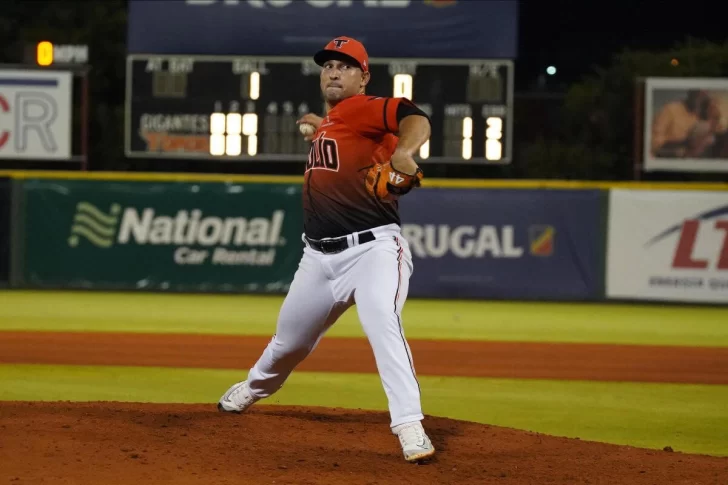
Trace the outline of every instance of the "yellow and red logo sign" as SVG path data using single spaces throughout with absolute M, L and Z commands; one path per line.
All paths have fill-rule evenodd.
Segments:
M 547 257 L 552 255 L 554 250 L 554 243 L 555 227 L 548 225 L 534 225 L 529 227 L 530 254 L 536 256 Z

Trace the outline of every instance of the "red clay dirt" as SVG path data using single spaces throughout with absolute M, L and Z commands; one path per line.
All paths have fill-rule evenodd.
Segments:
M 423 375 L 561 379 L 576 379 L 598 381 L 617 381 L 728 384 L 728 348 L 583 344 L 562 344 L 410 340 L 417 373 Z M 240 369 L 247 370 L 257 359 L 270 339 L 261 337 L 208 335 L 89 333 L 0 332 L 0 363 L 29 363 L 95 365 L 128 365 Z M 353 338 L 324 338 L 318 347 L 297 369 L 303 371 L 376 373 L 376 368 L 372 352 L 366 340 Z
M 82 485 L 201 484 L 457 484 L 637 484 L 725 485 L 728 481 L 728 458 L 693 455 L 588 442 L 429 416 L 424 423 L 438 451 L 435 460 L 425 465 L 406 464 L 396 439 L 390 432 L 388 414 L 353 410 L 287 407 L 258 404 L 246 415 L 218 414 L 213 403 L 202 405 L 122 403 L 82 403 L 0 402 L 0 485 L 45 483 Z M 709 348 L 426 341 L 410 341 L 418 374 L 665 382 L 728 383 L 728 349 Z M 31 363 L 97 365 L 134 365 L 248 369 L 266 345 L 269 338 L 193 335 L 0 332 L 0 363 Z M 329 338 L 299 367 L 300 371 L 377 372 L 366 340 Z
M 84 485 L 173 484 L 426 484 L 645 484 L 724 485 L 728 476 L 728 459 L 640 449 L 556 437 L 428 416 L 425 422 L 438 451 L 436 459 L 425 465 L 410 465 L 403 460 L 396 438 L 389 432 L 387 414 L 337 409 L 260 406 L 243 415 L 219 415 L 212 405 L 92 403 L 0 403 L 0 483 L 21 484 L 46 483 Z

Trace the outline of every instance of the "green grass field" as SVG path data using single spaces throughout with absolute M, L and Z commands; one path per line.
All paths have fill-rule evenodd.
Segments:
M 472 301 L 410 299 L 402 312 L 408 338 L 432 339 L 633 344 L 719 346 L 728 346 L 728 308 L 575 303 L 482 302 Z M 0 330 L 71 331 L 221 334 L 268 336 L 274 332 L 276 318 L 283 296 L 260 296 L 152 294 L 78 292 L 0 291 Z M 326 336 L 335 337 L 364 337 L 354 309 L 349 309 Z
M 728 386 L 585 382 L 575 381 L 421 377 L 425 413 L 588 440 L 655 448 L 671 445 L 675 450 L 728 456 Z M 404 310 L 405 328 L 409 338 L 684 345 L 728 346 L 728 308 L 698 307 L 409 300 Z M 271 335 L 282 297 L 178 295 L 0 291 L 0 332 L 12 330 L 212 333 L 246 335 Z M 104 400 L 157 402 L 207 402 L 212 406 L 229 384 L 243 377 L 244 373 L 218 370 L 26 365 L 0 365 L 0 400 Z M 266 403 L 275 404 L 313 405 L 386 410 L 386 401 L 377 375 L 295 372 L 284 388 Z M 349 311 L 328 335 L 333 336 L 363 336 L 354 311 Z

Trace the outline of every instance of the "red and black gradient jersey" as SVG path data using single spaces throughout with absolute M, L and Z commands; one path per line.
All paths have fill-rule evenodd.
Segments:
M 357 95 L 339 102 L 328 114 L 315 134 L 310 149 L 305 171 L 303 190 L 304 232 L 309 238 L 318 239 L 343 236 L 355 232 L 365 231 L 374 227 L 400 222 L 397 202 L 385 203 L 379 201 L 367 192 L 365 182 L 367 172 L 376 163 L 385 163 L 391 158 L 398 141 L 399 122 L 406 116 L 414 114 L 428 116 L 406 98 L 395 98 Z

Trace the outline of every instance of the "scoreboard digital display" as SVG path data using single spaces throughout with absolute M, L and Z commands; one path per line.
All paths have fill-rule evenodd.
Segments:
M 163 158 L 290 161 L 305 160 L 309 149 L 295 122 L 305 113 L 326 114 L 319 86 L 320 67 L 309 57 L 186 56 L 178 55 L 128 55 L 127 62 L 125 152 L 128 157 L 145 158 Z M 513 62 L 509 60 L 401 59 L 370 58 L 371 79 L 366 94 L 409 98 L 432 117 L 432 136 L 420 151 L 418 161 L 438 163 L 510 163 L 512 148 L 513 104 Z

